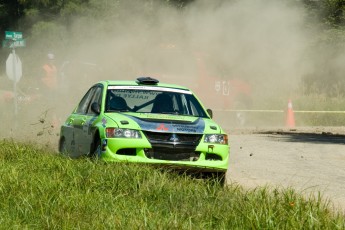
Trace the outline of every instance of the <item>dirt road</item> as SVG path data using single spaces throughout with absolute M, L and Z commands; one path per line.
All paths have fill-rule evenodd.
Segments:
M 229 182 L 234 182 L 246 187 L 250 188 L 267 185 L 288 187 L 292 187 L 305 194 L 321 192 L 324 198 L 329 198 L 335 205 L 345 211 L 345 127 L 339 128 L 318 128 L 298 129 L 291 131 L 286 131 L 278 129 L 262 130 L 246 130 L 230 132 L 231 155 L 230 164 L 227 177 Z
M 252 188 L 266 185 L 291 187 L 306 194 L 320 191 L 324 197 L 332 200 L 335 205 L 345 211 L 345 127 L 332 128 L 322 127 L 314 127 L 312 128 L 298 128 L 292 131 L 276 128 L 264 129 L 229 129 L 229 138 L 231 149 L 230 163 L 227 178 L 229 183 L 234 182 L 246 187 Z M 26 135 L 20 132 L 20 137 L 10 130 L 5 133 L 0 132 L 0 138 L 12 138 L 20 140 L 31 140 L 38 143 L 56 148 L 58 137 L 57 135 L 58 129 L 51 133 L 41 125 L 30 125 L 25 126 L 21 126 L 22 130 L 27 130 Z M 43 135 L 38 135 L 41 131 Z

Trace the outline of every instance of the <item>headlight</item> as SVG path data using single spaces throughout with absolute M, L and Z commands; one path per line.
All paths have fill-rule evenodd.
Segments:
M 109 138 L 141 138 L 141 135 L 139 131 L 130 129 L 114 128 L 106 128 L 106 137 Z
M 227 145 L 228 143 L 228 136 L 225 134 L 206 134 L 204 140 L 205 143 L 212 143 L 219 144 L 223 144 Z

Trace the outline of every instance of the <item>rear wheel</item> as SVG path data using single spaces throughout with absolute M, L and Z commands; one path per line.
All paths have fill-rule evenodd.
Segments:
M 65 138 L 61 138 L 59 144 L 59 152 L 64 155 L 68 155 L 66 142 Z

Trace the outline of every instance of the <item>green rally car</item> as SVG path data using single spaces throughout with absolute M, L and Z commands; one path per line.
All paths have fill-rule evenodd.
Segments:
M 157 80 L 149 77 L 142 77 L 134 81 L 103 81 L 96 84 L 89 89 L 73 112 L 61 127 L 59 146 L 59 151 L 73 157 L 78 157 L 83 155 L 100 157 L 106 161 L 147 163 L 158 164 L 207 172 L 225 173 L 228 167 L 229 153 L 228 136 L 212 119 L 212 110 L 206 110 L 195 95 L 187 88 L 175 85 L 161 83 Z

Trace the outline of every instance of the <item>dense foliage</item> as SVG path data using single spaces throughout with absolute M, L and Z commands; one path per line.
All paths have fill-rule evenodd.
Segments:
M 15 29 L 22 29 L 23 26 L 29 26 L 29 27 L 42 20 L 53 20 L 60 16 L 67 22 L 69 18 L 75 16 L 75 14 L 81 14 L 91 6 L 98 2 L 98 5 L 102 5 L 106 7 L 108 1 L 82 0 L 37 0 L 33 1 L 23 0 L 4 0 L 0 5 L 0 25 L 1 31 Z M 308 9 L 309 15 L 313 20 L 319 20 L 322 24 L 333 27 L 345 27 L 345 0 L 301 0 L 307 9 Z M 159 1 L 168 4 L 181 8 L 184 7 L 194 0 L 145 0 L 140 3 L 145 2 L 144 4 L 149 4 L 155 1 Z M 26 17 L 30 18 L 26 25 L 21 25 L 17 22 Z M 116 4 L 120 4 L 121 0 L 113 1 Z
M 33 1 L 25 0 L 4 0 L 2 4 L 0 4 L 0 23 L 1 33 L 5 30 L 10 30 L 23 29 L 23 27 L 32 26 L 40 21 L 45 20 L 53 20 L 62 17 L 67 23 L 69 19 L 77 14 L 80 14 L 96 3 L 105 7 L 109 4 L 113 4 L 106 1 L 86 0 L 37 0 Z M 159 0 L 166 3 L 171 4 L 177 7 L 183 7 L 192 0 Z M 25 18 L 31 19 L 25 23 L 25 25 L 18 23 Z M 146 0 L 140 2 L 145 2 L 148 4 L 154 0 Z M 120 4 L 121 1 L 112 1 L 116 4 Z

